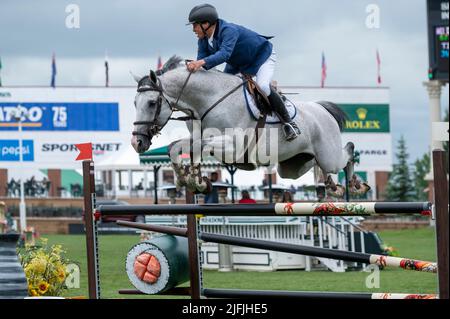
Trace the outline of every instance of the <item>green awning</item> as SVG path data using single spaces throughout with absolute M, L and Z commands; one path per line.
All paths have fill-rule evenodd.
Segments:
M 63 187 L 67 190 L 70 191 L 70 185 L 73 184 L 79 184 L 81 187 L 83 184 L 83 177 L 76 170 L 66 169 L 61 169 L 61 187 Z M 48 176 L 48 169 L 40 169 L 41 172 Z
M 70 185 L 73 184 L 79 184 L 82 188 L 83 182 L 83 177 L 76 170 L 62 169 L 61 172 L 61 183 L 63 188 L 64 186 L 67 190 L 71 190 Z
M 164 146 L 164 147 L 157 148 L 146 152 L 139 155 L 140 163 L 141 165 L 156 166 L 169 166 L 170 164 L 170 159 L 168 155 L 168 146 Z

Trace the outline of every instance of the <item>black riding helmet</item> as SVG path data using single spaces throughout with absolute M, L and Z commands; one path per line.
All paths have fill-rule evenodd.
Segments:
M 198 23 L 209 22 L 211 26 L 213 24 L 218 20 L 218 15 L 217 11 L 215 7 L 209 4 L 202 4 L 194 7 L 190 12 L 189 17 L 189 22 L 187 25 L 189 25 L 194 23 Z

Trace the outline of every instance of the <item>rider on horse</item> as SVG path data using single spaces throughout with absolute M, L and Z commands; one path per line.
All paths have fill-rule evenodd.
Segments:
M 218 18 L 218 14 L 214 6 L 207 4 L 203 4 L 197 6 L 192 9 L 189 15 L 189 24 L 193 24 L 193 30 L 199 39 L 198 44 L 198 52 L 197 61 L 190 62 L 187 66 L 190 71 L 194 72 L 198 70 L 202 67 L 207 70 L 226 62 L 225 73 L 235 74 L 240 73 L 256 77 L 256 82 L 263 92 L 267 95 L 273 109 L 280 119 L 283 124 L 283 130 L 286 140 L 290 141 L 296 138 L 300 132 L 299 128 L 291 118 L 281 97 L 271 85 L 272 80 L 274 73 L 276 58 L 272 43 L 268 41 L 271 37 L 265 37 L 254 32 L 242 26 L 230 23 Z

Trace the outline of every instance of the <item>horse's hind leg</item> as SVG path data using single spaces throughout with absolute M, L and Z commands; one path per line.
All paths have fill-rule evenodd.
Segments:
M 336 145 L 340 145 L 340 141 L 335 144 L 331 143 L 331 149 L 322 149 L 322 152 L 316 152 L 316 159 L 321 171 L 316 170 L 316 174 L 322 174 L 321 181 L 317 186 L 321 196 L 325 196 L 325 191 L 333 197 L 343 197 L 343 189 L 341 185 L 336 185 L 328 174 L 332 173 L 336 174 L 343 169 L 351 178 L 354 174 L 354 144 L 350 142 L 342 149 Z M 317 176 L 318 180 L 320 180 Z
M 314 170 L 314 175 L 316 190 L 317 197 L 319 201 L 323 201 L 327 196 L 332 197 L 338 198 L 342 198 L 344 194 L 345 190 L 341 185 L 335 183 L 330 175 L 325 173 L 318 165 L 315 165 Z
M 322 201 L 324 200 L 326 196 L 325 175 L 323 171 L 318 164 L 314 165 L 314 180 L 316 192 L 316 194 L 318 201 Z
M 345 164 L 344 170 L 346 177 L 346 182 L 350 184 L 349 179 L 353 179 L 354 173 L 354 144 L 350 141 L 344 148 L 343 152 L 345 156 L 343 156 L 346 161 L 346 166 Z
M 354 156 L 354 143 L 349 142 L 344 149 L 347 153 L 349 157 L 347 164 L 344 169 L 345 177 L 347 185 L 346 186 L 350 192 L 355 194 L 362 195 L 367 193 L 371 189 L 369 185 L 365 182 L 360 182 L 354 173 L 354 165 L 355 161 Z

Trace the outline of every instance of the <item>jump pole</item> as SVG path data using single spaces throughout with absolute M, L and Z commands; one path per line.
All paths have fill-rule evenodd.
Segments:
M 88 272 L 88 283 L 89 299 L 100 299 L 100 285 L 99 276 L 98 253 L 98 237 L 97 226 L 94 215 L 95 201 L 95 187 L 94 164 L 92 160 L 82 161 L 83 173 L 84 205 L 84 219 L 86 235 L 87 266 Z
M 132 205 L 128 206 L 108 205 L 101 205 L 96 209 L 96 213 L 112 216 L 117 215 L 155 215 L 159 214 L 170 215 L 178 215 L 201 214 L 213 216 L 288 216 L 292 215 L 301 216 L 364 216 L 383 214 L 414 214 L 431 215 L 432 205 L 430 202 L 413 202 L 409 203 L 399 202 L 337 202 L 333 203 L 329 202 L 310 202 L 308 203 L 287 203 L 265 204 L 189 204 L 185 205 L 181 204 L 169 205 Z
M 200 259 L 199 255 L 198 238 L 198 229 L 197 220 L 196 216 L 192 215 L 187 215 L 187 222 L 186 237 L 188 237 L 188 249 L 190 272 L 190 289 L 191 299 L 201 299 L 202 283 L 202 272 Z M 186 190 L 186 204 L 194 205 L 195 201 L 196 201 L 195 196 L 193 193 Z
M 434 181 L 434 199 L 435 207 L 436 229 L 437 256 L 438 268 L 438 277 L 439 293 L 440 299 L 449 299 L 449 219 L 448 181 L 445 168 L 447 164 L 444 151 L 440 150 L 434 150 L 433 153 Z
M 436 273 L 437 269 L 436 263 L 411 259 L 372 254 L 353 252 L 322 248 L 300 245 L 275 242 L 255 239 L 241 238 L 230 236 L 202 232 L 198 234 L 198 238 L 204 241 L 209 242 L 253 248 L 271 250 L 281 252 L 306 255 L 369 264 L 375 264 L 381 267 L 396 267 L 408 270 L 413 270 L 425 272 Z M 139 229 L 160 232 L 167 234 L 184 237 L 188 236 L 189 232 L 186 228 L 153 225 L 122 221 L 117 221 L 118 225 Z
M 221 289 L 205 288 L 203 291 L 203 296 L 211 298 L 256 298 L 254 297 L 263 298 L 292 298 L 315 299 L 392 299 L 438 299 L 437 294 L 411 294 L 389 293 L 365 293 L 343 292 L 324 292 L 292 291 L 262 290 L 249 290 L 227 289 Z

